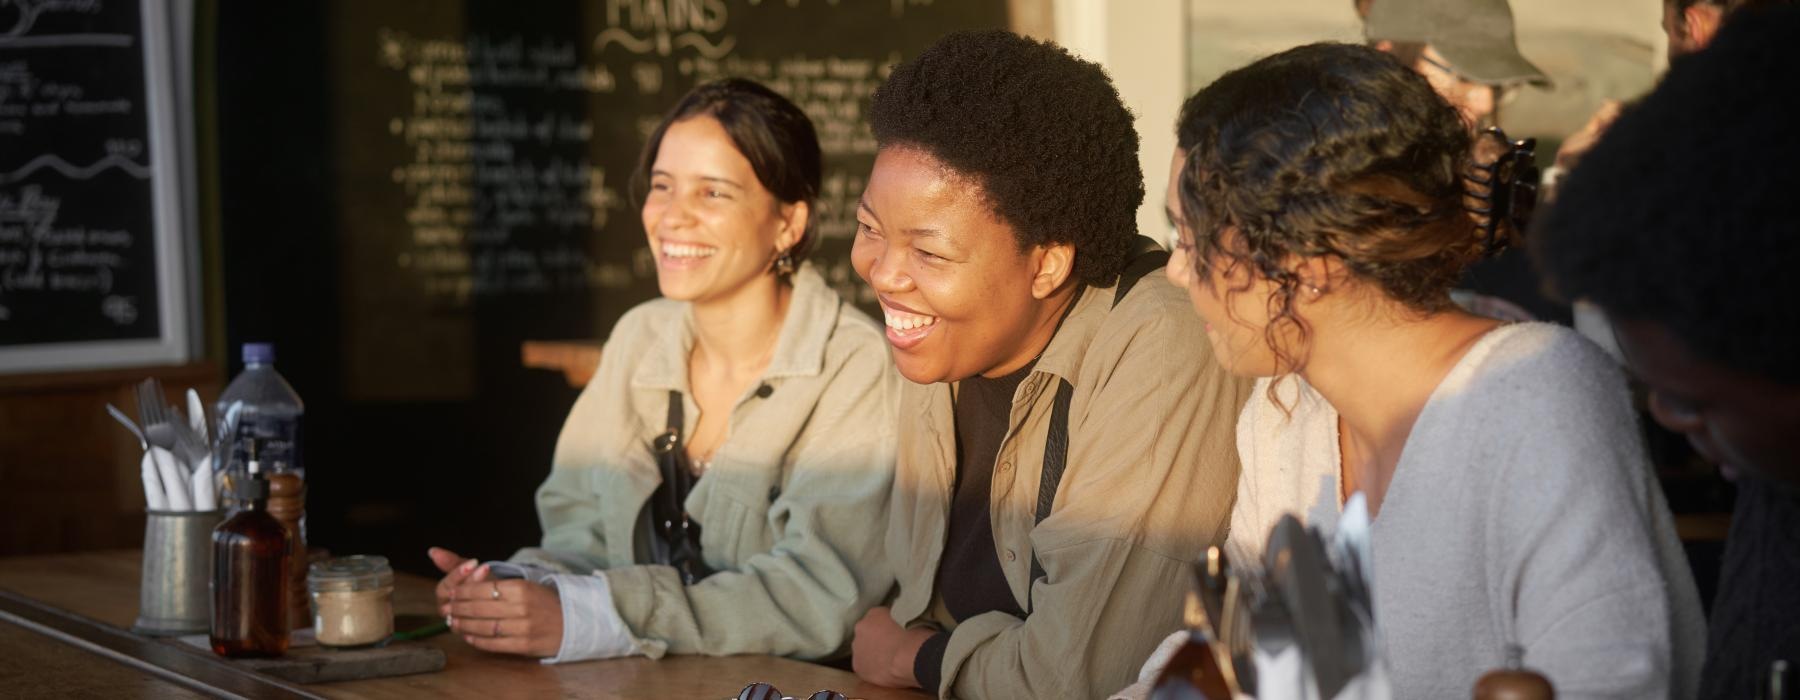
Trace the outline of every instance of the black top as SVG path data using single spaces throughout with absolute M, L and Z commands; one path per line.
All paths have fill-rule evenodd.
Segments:
M 948 612 L 958 623 L 985 612 L 1000 611 L 1023 619 L 1026 615 L 1014 597 L 997 556 L 990 511 L 993 472 L 1000 447 L 1007 433 L 1012 404 L 1016 390 L 1035 365 L 1035 361 L 1009 375 L 994 380 L 978 376 L 960 381 L 954 405 L 954 420 L 957 445 L 957 477 L 949 517 L 946 541 L 934 585 Z M 914 674 L 924 689 L 935 692 L 940 683 L 943 657 L 950 633 L 938 632 L 920 650 L 914 661 Z
M 1783 658 L 1789 665 L 1787 684 L 1792 689 L 1800 678 L 1800 497 L 1748 479 L 1739 480 L 1737 500 L 1721 566 L 1718 591 L 1712 609 L 1707 659 L 1702 678 L 1701 698 L 1712 699 L 1765 698 L 1772 662 Z

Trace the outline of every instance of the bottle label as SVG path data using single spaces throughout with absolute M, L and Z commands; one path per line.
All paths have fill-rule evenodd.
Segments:
M 258 445 L 259 452 L 257 456 L 264 469 L 270 472 L 296 472 L 304 478 L 304 469 L 300 445 L 300 421 L 297 417 L 271 416 L 246 420 L 239 424 L 232 446 L 232 464 L 235 468 L 248 462 L 248 443 L 253 437 Z

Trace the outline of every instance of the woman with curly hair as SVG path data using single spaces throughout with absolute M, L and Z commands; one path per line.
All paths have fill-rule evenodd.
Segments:
M 949 35 L 895 70 L 873 96 L 870 120 L 880 150 L 859 207 L 853 266 L 879 297 L 896 366 L 911 383 L 903 389 L 897 470 L 886 547 L 900 590 L 891 608 L 875 608 L 857 625 L 853 653 L 855 670 L 870 682 L 968 698 L 1097 697 L 1123 684 L 1157 639 L 1180 626 L 1180 596 L 1197 556 L 1223 539 L 1237 473 L 1230 428 L 1249 386 L 1226 375 L 1208 358 L 1170 363 L 1206 343 L 1180 291 L 1161 284 L 1132 284 L 1162 264 L 1161 251 L 1140 254 L 1134 214 L 1144 194 L 1132 119 L 1103 70 L 1054 46 L 998 31 Z
M 1503 665 L 1514 648 L 1555 683 L 1559 697 L 1692 697 L 1705 634 L 1695 588 L 1647 457 L 1622 373 L 1599 349 L 1564 327 L 1536 323 L 1504 324 L 1464 312 L 1447 295 L 1463 268 L 1517 235 L 1503 211 L 1485 228 L 1468 211 L 1471 138 L 1454 110 L 1419 76 L 1385 54 L 1358 45 L 1318 44 L 1289 50 L 1227 74 L 1188 100 L 1181 113 L 1170 202 L 1180 241 L 1167 273 L 1205 320 L 1212 354 L 1234 374 L 1260 378 L 1237 428 L 1243 467 L 1227 550 L 1239 560 L 1257 556 L 1273 522 L 1290 511 L 1321 524 L 1333 523 L 1349 494 L 1361 492 L 1370 508 L 1375 623 L 1383 640 L 1396 698 L 1466 697 L 1482 672 Z M 1511 191 L 1503 168 L 1496 191 Z

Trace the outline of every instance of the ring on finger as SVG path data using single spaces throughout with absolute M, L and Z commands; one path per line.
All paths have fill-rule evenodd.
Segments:
M 500 620 L 496 619 L 494 623 L 492 634 L 493 637 L 497 638 L 501 636 L 500 627 Z
M 501 597 L 501 593 L 497 586 L 497 582 L 492 582 L 492 587 L 491 598 L 494 600 L 499 600 Z

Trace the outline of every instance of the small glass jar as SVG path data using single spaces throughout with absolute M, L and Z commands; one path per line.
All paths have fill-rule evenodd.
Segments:
M 315 635 L 319 645 L 331 647 L 359 647 L 381 642 L 393 634 L 393 573 L 386 557 L 358 555 L 331 559 L 311 564 L 307 579 Z

